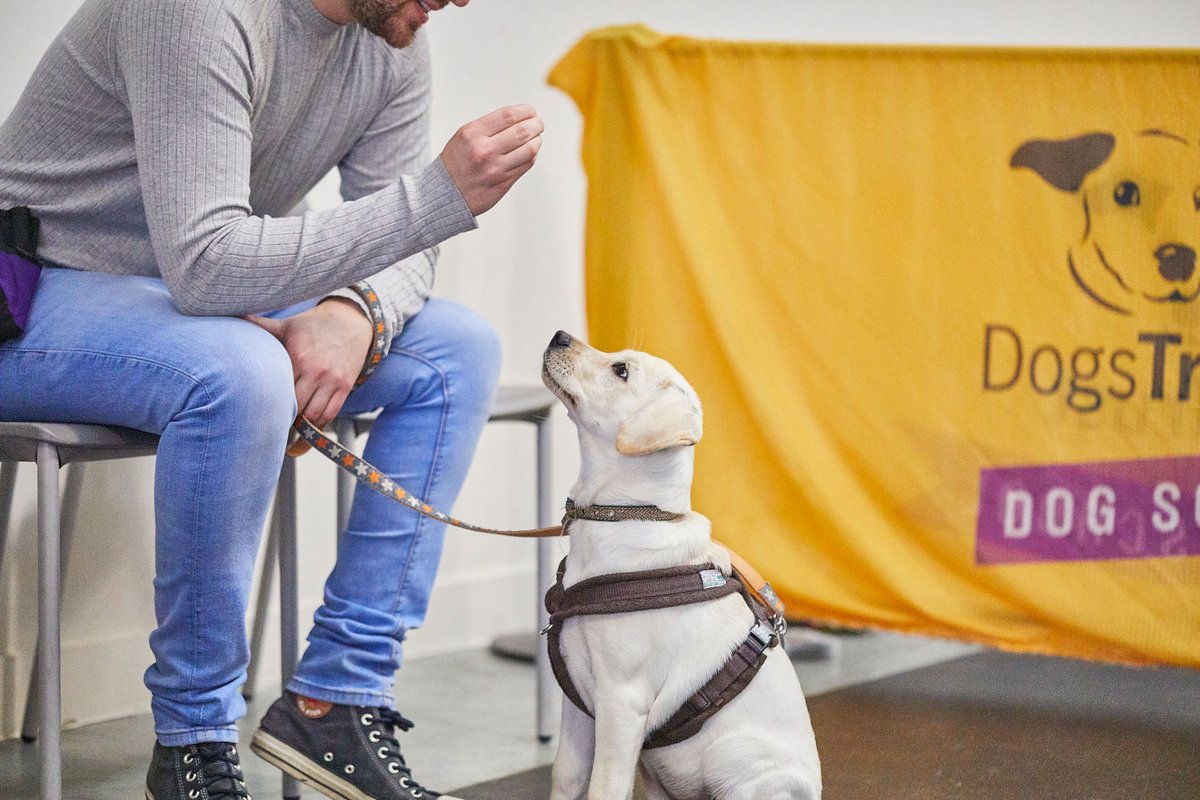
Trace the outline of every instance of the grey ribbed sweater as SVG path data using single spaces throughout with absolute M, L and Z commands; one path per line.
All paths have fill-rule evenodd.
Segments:
M 52 264 L 109 273 L 161 275 L 179 308 L 186 314 L 233 315 L 261 312 L 331 293 L 367 277 L 382 299 L 388 320 L 387 342 L 428 297 L 438 243 L 476 224 L 440 160 L 428 156 L 429 58 L 424 37 L 400 51 L 356 25 L 339 26 L 322 17 L 309 0 L 88 0 L 51 45 L 10 117 L 0 127 L 0 208 L 28 204 L 43 221 L 41 253 Z M 345 202 L 331 210 L 286 216 L 325 173 L 337 166 Z

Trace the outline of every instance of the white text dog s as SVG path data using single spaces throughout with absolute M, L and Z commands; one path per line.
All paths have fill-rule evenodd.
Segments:
M 688 739 L 651 750 L 642 744 L 724 665 L 757 621 L 742 596 L 736 593 L 713 600 L 675 607 L 570 617 L 556 634 L 570 679 L 592 716 L 564 701 L 560 748 L 554 764 L 552 800 L 627 800 L 639 771 L 648 800 L 804 800 L 821 797 L 820 766 L 809 715 L 795 671 L 782 647 L 773 647 L 749 684 Z M 617 522 L 578 518 L 570 524 L 571 547 L 561 585 L 568 588 L 595 576 L 713 563 L 726 575 L 730 573 L 729 553 L 711 540 L 709 520 L 690 509 L 693 447 L 702 437 L 701 407 L 695 392 L 674 368 L 663 360 L 638 352 L 602 353 L 559 331 L 544 354 L 543 380 L 565 405 L 578 430 L 582 466 L 571 496 L 577 508 L 647 506 L 680 515 L 670 522 L 637 517 Z

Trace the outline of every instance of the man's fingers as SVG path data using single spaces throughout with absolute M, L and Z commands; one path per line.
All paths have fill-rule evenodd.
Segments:
M 340 411 L 352 387 L 340 387 L 336 382 L 326 381 L 316 385 L 303 404 L 299 405 L 301 415 L 318 427 L 323 427 L 333 421 Z
M 541 119 L 536 117 L 518 123 L 498 132 L 492 136 L 491 140 L 500 154 L 507 154 L 518 150 L 533 141 L 540 141 L 541 135 L 544 131 L 544 124 Z
M 498 109 L 487 114 L 464 127 L 472 127 L 477 129 L 480 134 L 490 137 L 508 129 L 526 120 L 538 119 L 536 110 L 529 104 L 518 104 Z
M 522 146 L 506 154 L 500 163 L 504 166 L 505 177 L 517 170 L 523 172 L 531 168 L 542 145 L 542 139 L 538 137 L 526 143 Z
M 304 405 L 300 407 L 300 413 L 318 427 L 322 427 L 332 420 L 332 416 L 327 416 L 326 413 L 334 390 L 330 385 L 322 383 L 315 386 Z
M 349 393 L 348 391 L 337 390 L 330 395 L 329 399 L 324 408 L 319 414 L 320 418 L 323 420 L 320 424 L 323 426 L 333 421 L 340 412 L 343 405 Z
M 298 414 L 309 419 L 310 422 L 317 422 L 309 415 L 312 410 L 311 407 L 313 398 L 319 389 L 319 385 L 312 378 L 301 373 L 297 378 L 295 385 L 295 392 L 297 403 Z
M 473 215 L 484 213 L 497 203 L 512 182 L 531 166 L 541 145 L 541 133 L 544 127 L 532 106 L 523 104 L 500 109 L 460 128 L 443 149 L 440 157 L 447 172 L 458 188 Z

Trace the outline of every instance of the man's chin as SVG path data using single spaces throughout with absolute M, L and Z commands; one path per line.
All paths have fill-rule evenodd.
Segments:
M 385 33 L 382 37 L 390 47 L 402 49 L 411 45 L 415 38 L 416 30 L 398 15 L 389 20 Z

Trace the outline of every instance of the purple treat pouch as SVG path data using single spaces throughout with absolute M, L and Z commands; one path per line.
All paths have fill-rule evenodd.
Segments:
M 27 208 L 21 207 L 8 210 L 0 210 L 0 342 L 12 339 L 22 334 L 27 324 L 30 309 L 40 273 L 36 255 L 38 239 L 38 221 Z

